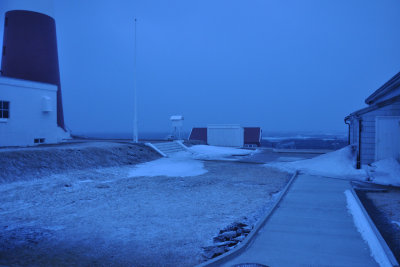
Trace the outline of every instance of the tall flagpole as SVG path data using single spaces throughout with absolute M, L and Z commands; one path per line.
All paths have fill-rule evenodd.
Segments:
M 136 60 L 137 62 L 137 26 L 136 28 L 137 23 L 137 19 L 135 17 L 134 22 L 134 112 L 133 131 L 133 141 L 134 143 L 138 143 L 138 134 L 137 115 L 137 68 L 136 64 L 137 66 Z

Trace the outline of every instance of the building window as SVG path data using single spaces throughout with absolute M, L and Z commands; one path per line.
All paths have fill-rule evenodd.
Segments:
M 34 140 L 34 144 L 40 144 L 45 143 L 45 138 L 35 138 Z
M 1 101 L 0 99 L 0 119 L 8 119 L 10 115 L 10 102 L 8 101 Z

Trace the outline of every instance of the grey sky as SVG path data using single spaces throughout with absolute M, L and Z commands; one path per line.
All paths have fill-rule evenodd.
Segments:
M 366 97 L 400 70 L 400 0 L 326 0 L 240 0 L 204 0 L 198 1 L 176 0 L 161 1 L 143 0 L 136 1 L 120 0 L 109 1 L 95 0 L 56 0 L 56 15 L 66 124 L 74 132 L 128 132 L 132 129 L 133 107 L 133 17 L 138 17 L 138 113 L 140 131 L 169 131 L 169 116 L 175 114 L 185 115 L 185 128 L 218 123 L 237 123 L 246 126 L 261 126 L 264 131 L 345 131 L 343 116 L 363 106 Z

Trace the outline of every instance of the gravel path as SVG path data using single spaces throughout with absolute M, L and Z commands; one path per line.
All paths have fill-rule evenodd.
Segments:
M 199 176 L 182 178 L 161 176 L 153 177 L 128 177 L 132 166 L 66 170 L 39 179 L 0 184 L 0 264 L 11 266 L 55 266 L 192 266 L 203 261 L 202 247 L 211 245 L 219 230 L 245 216 L 250 223 L 254 223 L 269 206 L 275 194 L 283 188 L 290 178 L 289 174 L 278 172 L 260 165 L 229 162 L 204 162 L 207 173 Z

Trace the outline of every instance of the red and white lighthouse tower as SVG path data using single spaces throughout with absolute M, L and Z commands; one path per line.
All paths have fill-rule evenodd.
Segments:
M 1 66 L 1 74 L 6 77 L 39 82 L 56 85 L 58 87 L 57 94 L 57 125 L 61 128 L 65 130 L 60 78 L 56 29 L 56 22 L 54 16 L 54 4 L 53 0 L 2 0 L 0 13 L 1 11 L 4 32 L 3 39 Z

